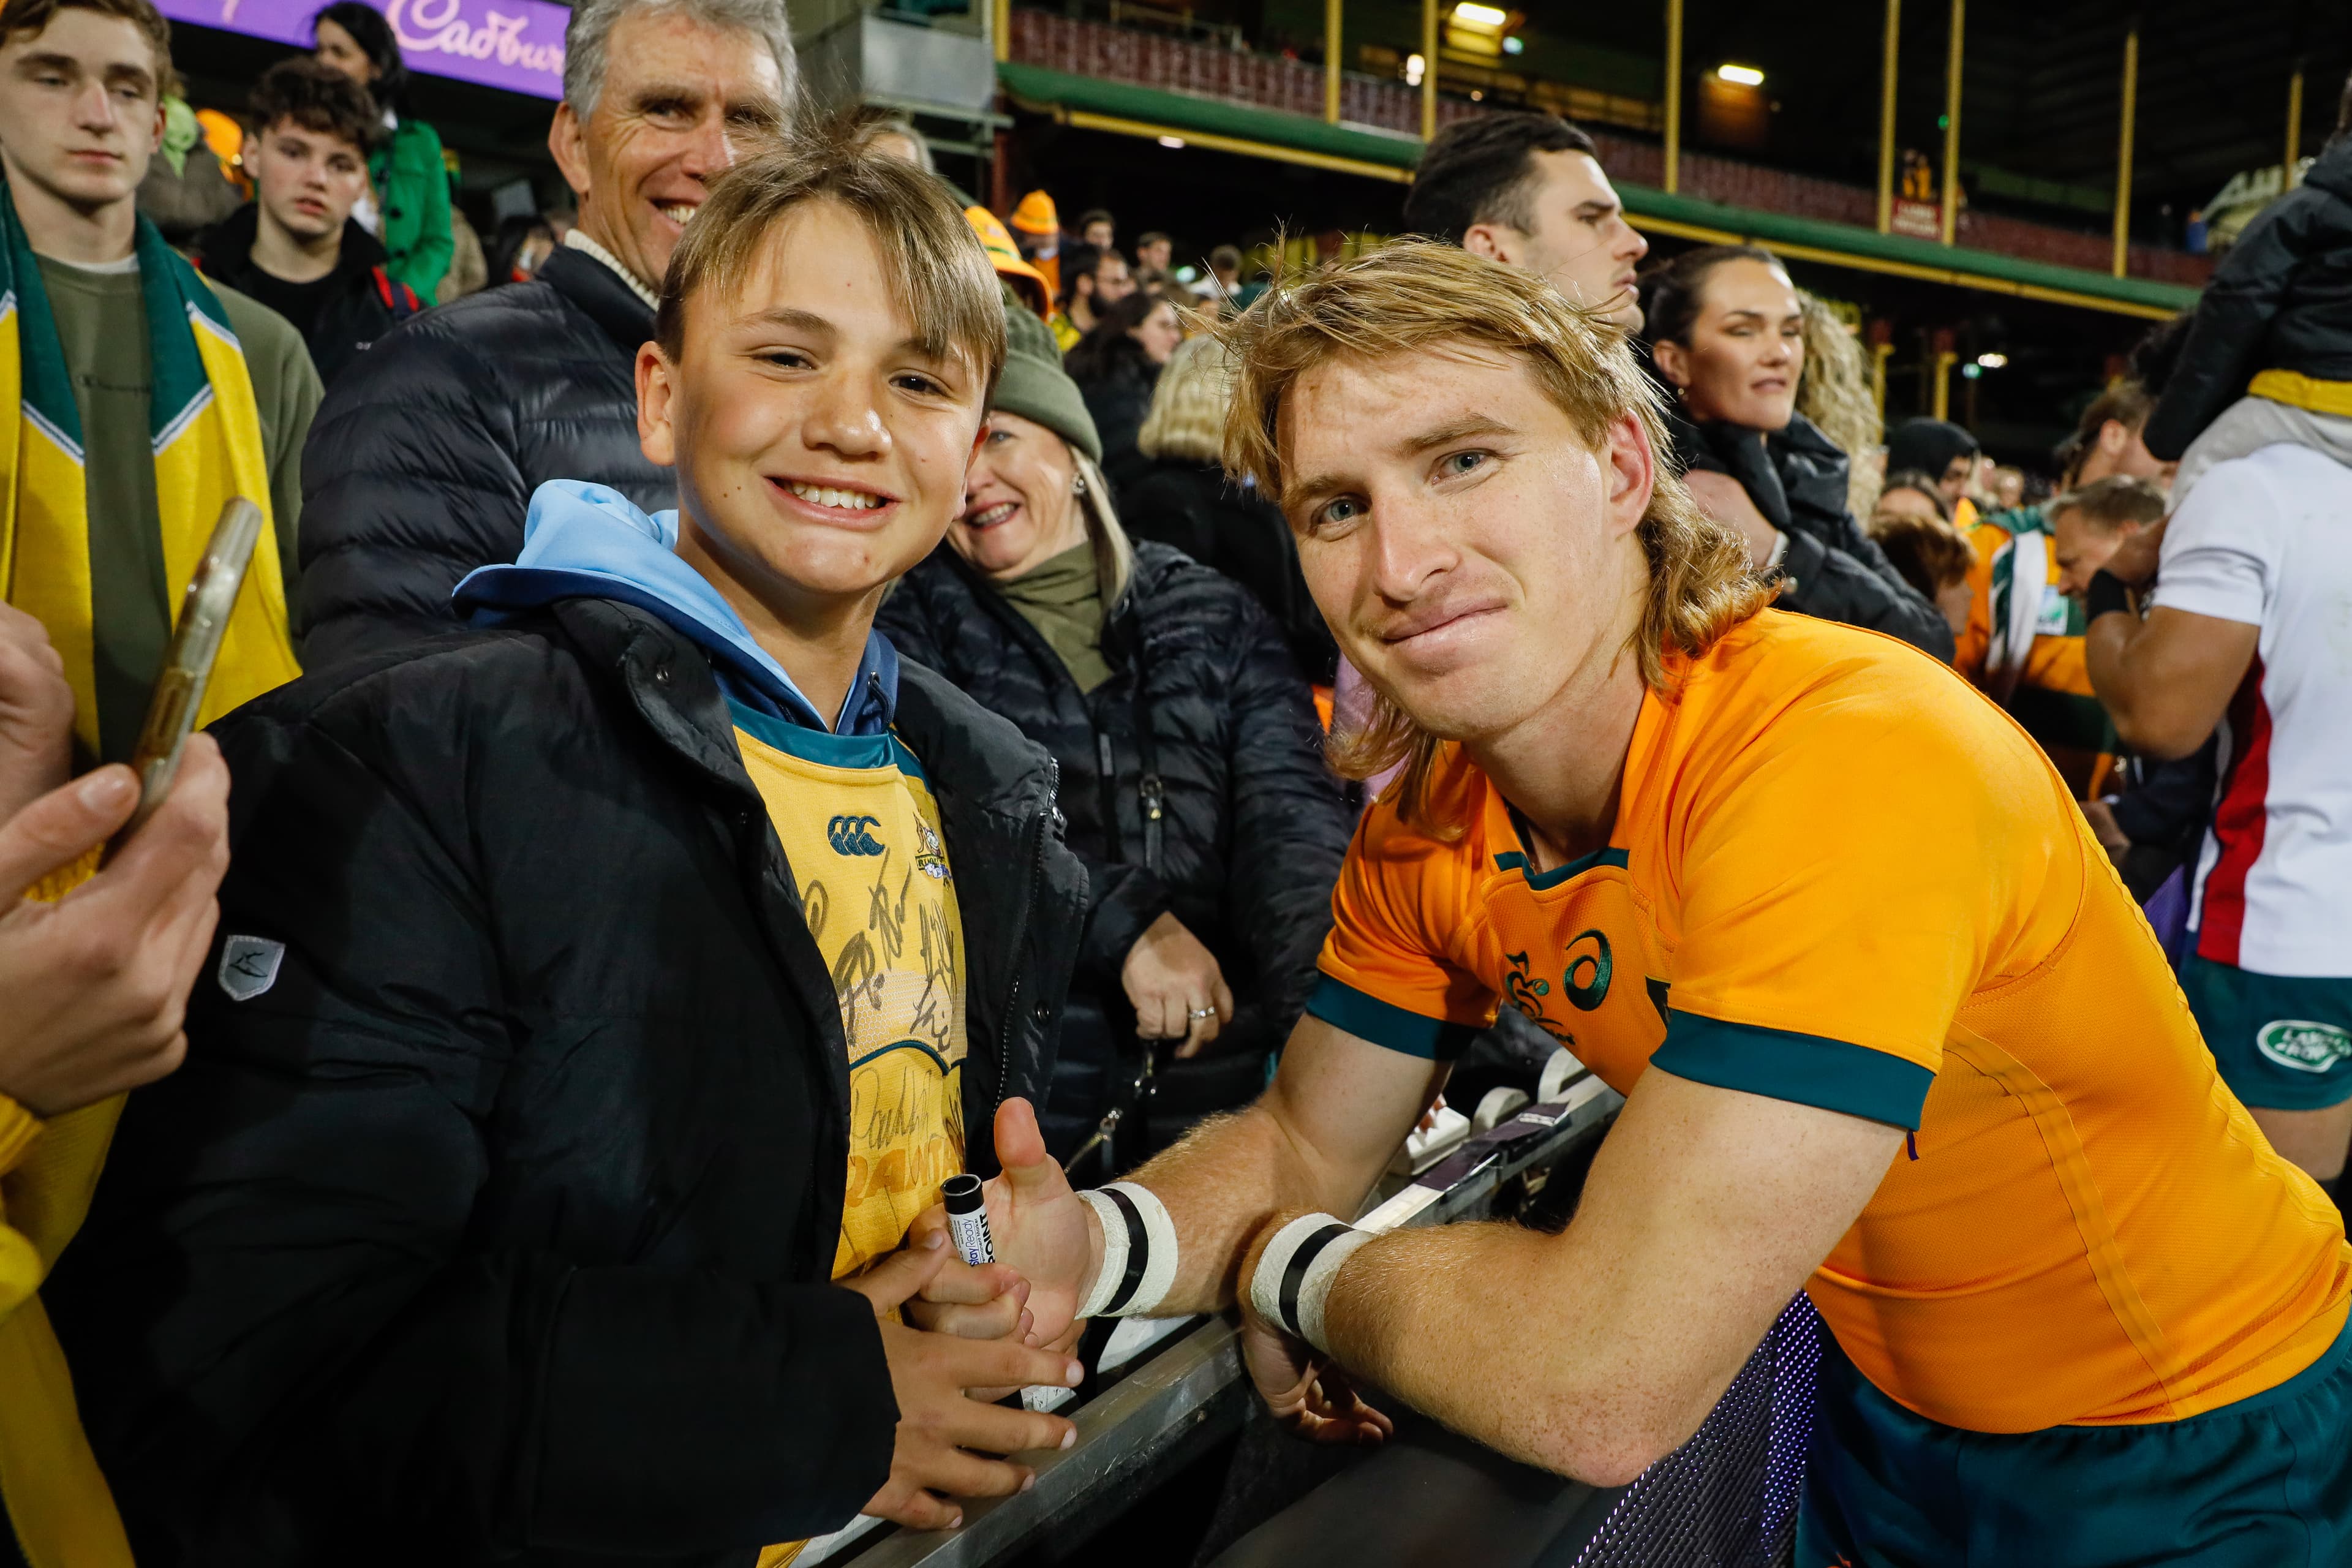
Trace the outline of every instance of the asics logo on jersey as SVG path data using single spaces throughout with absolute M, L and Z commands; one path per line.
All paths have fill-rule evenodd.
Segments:
M 878 818 L 869 816 L 832 816 L 827 825 L 827 842 L 836 853 L 848 856 L 880 856 L 886 853 L 885 847 L 873 836 L 871 830 L 878 826 Z
M 1590 1012 L 1600 1006 L 1608 993 L 1612 971 L 1612 949 L 1607 936 L 1596 928 L 1580 932 L 1567 944 L 1568 963 L 1563 977 L 1563 991 L 1570 1005 L 1579 1011 Z M 1588 940 L 1596 945 L 1578 951 Z

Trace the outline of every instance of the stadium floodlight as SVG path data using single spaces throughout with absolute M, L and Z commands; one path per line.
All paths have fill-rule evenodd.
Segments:
M 1486 30 L 1498 30 L 1508 21 L 1508 14 L 1500 8 L 1480 3 L 1476 0 L 1460 0 L 1452 12 L 1453 20 L 1458 25 Z
M 1752 88 L 1761 86 L 1765 79 L 1765 73 L 1759 68 L 1744 65 L 1727 63 L 1718 67 L 1717 74 L 1721 80 L 1737 85 Z

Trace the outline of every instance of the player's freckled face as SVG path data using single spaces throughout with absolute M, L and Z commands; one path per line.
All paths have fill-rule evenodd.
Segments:
M 1647 452 L 1631 473 L 1621 447 L 1632 429 L 1596 453 L 1519 361 L 1465 346 L 1370 360 L 1330 360 L 1302 375 L 1286 399 L 1277 430 L 1286 489 L 1284 500 L 1309 588 L 1351 663 L 1426 731 L 1451 739 L 1500 735 L 1605 670 L 1622 645 L 1628 601 L 1641 595 L 1645 573 L 1635 529 L 1649 495 Z

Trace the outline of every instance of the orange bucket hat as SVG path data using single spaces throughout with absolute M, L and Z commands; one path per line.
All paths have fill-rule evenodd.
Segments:
M 1032 235 L 1054 235 L 1059 232 L 1057 210 L 1052 198 L 1044 189 L 1037 189 L 1024 196 L 1011 216 L 1010 221 L 1013 227 Z
M 1052 289 L 1049 281 L 1038 268 L 1022 258 L 1004 225 L 986 207 L 975 205 L 965 209 L 965 215 L 998 275 L 1007 278 L 1025 280 L 1034 284 L 1040 297 L 1050 301 Z M 1031 299 L 1032 309 L 1039 309 L 1037 298 Z M 1015 284 L 1016 292 L 1029 293 Z

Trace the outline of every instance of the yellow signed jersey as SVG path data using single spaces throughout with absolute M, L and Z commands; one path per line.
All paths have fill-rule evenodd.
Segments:
M 1930 1419 L 1985 1433 L 2177 1420 L 2277 1385 L 2313 1362 L 2345 1325 L 2352 1268 L 2339 1216 L 2317 1185 L 2276 1155 L 2221 1081 L 2155 940 L 2047 761 L 2017 726 L 1947 668 L 1887 638 L 1769 610 L 1727 634 L 1703 658 L 1672 664 L 1677 691 L 1645 696 L 1623 769 L 1620 814 L 1607 848 L 1539 873 L 1510 806 L 1456 748 L 1440 755 L 1428 819 L 1466 830 L 1451 841 L 1404 825 L 1389 799 L 1367 813 L 1342 871 L 1312 1014 L 1390 1048 L 1444 1057 L 1508 1000 L 1622 1091 L 1651 1064 L 1698 1082 L 1829 1109 L 1914 1129 L 1877 1193 L 1811 1281 L 1808 1290 L 1853 1362 L 1887 1395 Z
M 937 805 L 916 756 L 893 735 L 838 737 L 731 705 L 740 752 L 797 879 L 804 917 L 831 975 L 848 1048 L 851 1150 L 833 1279 L 854 1276 L 898 1247 L 914 1217 L 936 1204 L 943 1179 L 962 1170 L 961 1071 L 966 1049 L 965 974 L 960 915 Z M 763 1548 L 757 1568 L 786 1568 L 807 1543 L 798 1541 Z
M 736 709 L 738 744 L 797 879 L 805 919 L 831 973 L 848 1047 L 851 1109 L 849 1169 L 834 1278 L 846 1278 L 898 1247 L 913 1218 L 936 1203 L 942 1180 L 962 1169 L 961 1070 L 966 1048 L 963 947 L 953 879 L 940 829 L 939 811 L 916 757 L 893 736 L 835 736 Z

